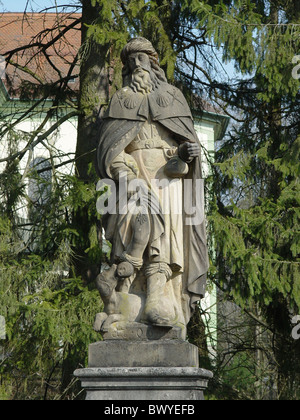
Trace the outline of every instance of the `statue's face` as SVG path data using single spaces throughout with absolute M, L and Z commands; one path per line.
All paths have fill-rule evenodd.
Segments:
M 147 70 L 150 74 L 151 70 L 151 64 L 149 56 L 145 53 L 141 52 L 137 52 L 132 54 L 128 57 L 129 62 L 129 66 L 132 73 L 137 70 L 140 69 Z

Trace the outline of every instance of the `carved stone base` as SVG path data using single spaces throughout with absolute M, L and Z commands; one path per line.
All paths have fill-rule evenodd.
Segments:
M 157 340 L 173 340 L 175 339 L 184 340 L 186 335 L 186 329 L 183 325 L 176 327 L 171 328 L 165 327 L 161 327 L 149 325 L 137 322 L 116 322 L 111 325 L 107 332 L 103 332 L 103 340 L 119 340 L 134 341 Z
M 86 400 L 112 400 L 116 401 L 125 400 L 137 400 L 141 401 L 158 400 L 187 401 L 204 400 L 203 391 L 207 388 L 208 382 L 212 377 L 212 373 L 206 370 L 197 368 L 156 368 L 150 367 L 128 368 L 121 367 L 117 368 L 92 368 L 75 370 L 74 375 L 80 379 L 83 387 L 87 391 Z
M 104 335 L 105 340 L 94 343 L 89 346 L 88 368 L 76 370 L 73 374 L 80 379 L 83 387 L 87 392 L 86 400 L 203 400 L 203 390 L 207 387 L 208 381 L 212 376 L 211 372 L 199 368 L 199 349 L 181 338 L 185 335 L 185 328 L 175 327 L 171 328 L 151 326 L 136 322 L 115 322 Z
M 198 348 L 188 342 L 181 340 L 127 341 L 125 340 L 106 340 L 89 345 L 89 367 L 153 367 L 198 367 Z

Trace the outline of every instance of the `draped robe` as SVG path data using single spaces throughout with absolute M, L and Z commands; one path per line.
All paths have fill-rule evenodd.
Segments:
M 114 94 L 102 123 L 100 130 L 97 154 L 97 167 L 99 174 L 102 179 L 113 177 L 111 172 L 112 164 L 118 156 L 126 151 L 136 159 L 140 175 L 144 180 L 151 172 L 146 175 L 142 157 L 137 158 L 138 153 L 134 151 L 130 152 L 135 141 L 144 137 L 147 125 L 152 124 L 157 127 L 158 132 L 168 133 L 168 138 L 173 142 L 170 147 L 178 146 L 185 142 L 195 143 L 200 142 L 194 129 L 191 112 L 185 99 L 180 90 L 166 83 L 161 83 L 159 88 L 147 95 L 133 92 L 130 87 L 125 87 Z M 175 294 L 180 301 L 185 323 L 187 324 L 195 307 L 197 301 L 204 297 L 206 282 L 206 275 L 209 265 L 206 237 L 205 221 L 203 217 L 199 223 L 186 224 L 186 217 L 184 205 L 179 228 L 181 238 L 176 237 L 176 241 L 181 240 L 176 253 L 181 252 L 180 258 L 175 256 L 175 260 L 179 258 L 179 265 L 170 254 L 166 257 L 167 262 L 179 266 L 173 271 L 178 272 L 177 281 L 179 277 L 181 283 Z M 198 183 L 195 181 L 202 178 L 200 157 L 196 157 L 190 164 L 188 172 L 180 182 L 182 192 L 180 197 L 183 201 L 184 178 L 192 181 L 191 200 L 196 205 Z M 162 214 L 161 219 L 157 218 L 157 237 L 152 236 L 152 248 L 155 249 L 157 241 L 169 235 L 172 230 Z M 109 216 L 105 222 L 107 239 L 113 242 L 115 238 L 113 228 L 118 229 L 123 223 L 115 224 L 115 216 Z M 200 206 L 204 207 L 203 196 Z M 182 295 L 178 298 L 178 289 Z M 113 243 L 113 250 L 117 245 Z M 167 240 L 172 241 L 168 236 Z M 165 244 L 162 248 L 166 248 Z

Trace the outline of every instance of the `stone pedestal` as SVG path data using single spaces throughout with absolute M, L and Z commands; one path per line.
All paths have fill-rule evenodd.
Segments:
M 198 348 L 182 340 L 166 340 L 144 341 L 108 340 L 89 345 L 89 362 L 88 367 L 92 368 L 103 367 L 107 368 L 112 367 L 132 368 L 141 367 L 181 367 L 198 367 Z
M 207 388 L 208 380 L 212 377 L 212 373 L 203 369 L 187 367 L 183 368 L 177 367 L 149 367 L 127 368 L 123 367 L 115 368 L 109 368 L 90 368 L 75 370 L 74 375 L 80 379 L 83 387 L 87 391 L 86 400 L 103 400 L 126 401 L 131 400 L 148 401 L 152 400 L 177 401 L 192 401 L 204 399 L 203 391 Z
M 116 338 L 112 331 L 106 335 L 106 340 L 91 344 L 89 348 L 89 361 L 88 368 L 76 370 L 73 374 L 80 379 L 83 387 L 87 392 L 86 400 L 138 400 L 142 401 L 153 400 L 204 400 L 203 391 L 207 388 L 208 382 L 212 377 L 212 372 L 199 368 L 197 347 L 181 339 L 181 329 L 172 328 L 151 327 L 140 324 L 134 325 L 121 335 L 122 339 Z M 151 339 L 147 339 L 150 335 Z

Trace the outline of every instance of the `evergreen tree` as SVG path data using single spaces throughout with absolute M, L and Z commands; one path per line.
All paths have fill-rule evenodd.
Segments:
M 206 25 L 207 33 L 216 46 L 223 49 L 224 60 L 234 60 L 237 69 L 244 75 L 243 80 L 233 85 L 212 84 L 210 94 L 225 106 L 238 121 L 227 138 L 219 147 L 214 178 L 215 202 L 212 206 L 210 220 L 217 249 L 216 278 L 219 287 L 229 295 L 235 303 L 249 311 L 258 323 L 268 329 L 269 353 L 264 353 L 268 364 L 276 366 L 263 386 L 276 390 L 276 398 L 285 399 L 299 398 L 299 343 L 291 338 L 291 317 L 300 312 L 299 243 L 299 81 L 292 77 L 293 58 L 299 51 L 299 37 L 300 23 L 299 6 L 297 2 L 234 1 L 226 3 L 187 1 L 188 5 L 198 16 L 200 26 Z

